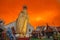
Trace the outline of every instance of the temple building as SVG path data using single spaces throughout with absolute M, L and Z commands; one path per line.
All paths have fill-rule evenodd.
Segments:
M 5 25 L 6 28 L 10 27 L 10 28 L 14 27 L 16 33 L 19 34 L 19 37 L 25 37 L 30 36 L 31 32 L 35 29 L 33 27 L 29 22 L 29 18 L 27 12 L 27 7 L 25 6 L 23 6 L 23 10 L 20 12 L 18 17 L 16 21 L 12 22 L 9 24 Z
M 4 27 L 4 22 L 1 18 L 0 20 L 0 29 L 1 27 L 4 31 L 5 28 Z

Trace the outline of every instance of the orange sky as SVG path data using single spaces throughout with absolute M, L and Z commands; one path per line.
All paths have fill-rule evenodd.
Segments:
M 22 10 L 22 6 L 25 5 L 27 5 L 28 9 L 29 21 L 32 25 L 36 27 L 38 25 L 45 25 L 47 22 L 49 25 L 53 25 L 60 26 L 60 1 L 58 0 L 0 0 L 0 18 L 4 20 L 6 24 L 7 24 L 16 20 L 20 11 Z

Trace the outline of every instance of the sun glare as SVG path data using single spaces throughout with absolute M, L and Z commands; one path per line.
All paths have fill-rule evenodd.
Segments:
M 43 19 L 41 17 L 37 17 L 36 20 L 38 22 Z

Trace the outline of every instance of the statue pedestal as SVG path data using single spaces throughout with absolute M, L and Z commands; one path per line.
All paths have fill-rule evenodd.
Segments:
M 18 40 L 29 40 L 29 38 L 18 38 Z

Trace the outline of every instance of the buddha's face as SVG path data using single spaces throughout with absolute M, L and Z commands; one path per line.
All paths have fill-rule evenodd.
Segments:
M 26 13 L 27 13 L 27 9 L 23 9 L 23 12 Z
M 23 11 L 26 12 L 27 12 L 27 7 L 25 6 L 23 6 Z

